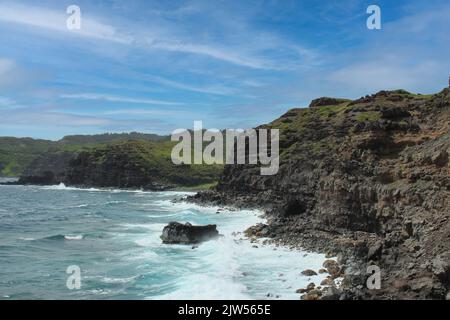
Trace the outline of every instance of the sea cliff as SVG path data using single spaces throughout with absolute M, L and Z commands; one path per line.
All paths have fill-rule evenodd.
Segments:
M 270 237 L 275 241 L 286 244 L 338 255 L 345 274 L 339 297 L 343 299 L 376 298 L 386 299 L 397 298 L 449 299 L 450 273 L 450 170 L 449 164 L 450 144 L 450 88 L 431 95 L 412 94 L 403 90 L 379 92 L 353 101 L 344 99 L 322 98 L 313 101 L 308 109 L 291 109 L 278 119 L 260 128 L 280 128 L 280 169 L 276 176 L 260 176 L 257 166 L 227 165 L 215 190 L 200 192 L 189 200 L 200 203 L 262 208 L 268 213 L 269 223 L 249 231 L 250 235 Z M 377 265 L 381 271 L 381 289 L 371 291 L 366 285 L 368 265 Z

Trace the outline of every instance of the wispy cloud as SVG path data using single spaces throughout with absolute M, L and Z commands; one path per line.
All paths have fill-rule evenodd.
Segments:
M 34 110 L 30 108 L 14 109 L 4 114 L 0 118 L 0 128 L 11 126 L 33 127 L 37 125 L 36 119 L 39 119 L 38 124 L 46 128 L 50 127 L 73 128 L 81 129 L 83 133 L 90 129 L 94 128 L 106 131 L 137 130 L 154 132 L 169 131 L 172 126 L 166 121 L 160 118 L 152 119 L 115 119 L 103 116 L 93 116 L 59 112 L 51 111 Z
M 68 16 L 65 11 L 49 9 L 28 5 L 23 5 L 10 2 L 5 2 L 0 4 L 0 21 L 2 22 L 26 25 L 35 28 L 40 28 L 49 30 L 53 32 L 65 33 L 67 36 L 74 35 L 111 41 L 124 44 L 130 44 L 132 39 L 123 35 L 119 35 L 114 27 L 104 24 L 93 18 L 83 16 L 82 21 L 82 28 L 79 30 L 68 30 L 66 24 Z
M 29 109 L 20 109 L 8 112 L 1 116 L 0 123 L 5 124 L 9 124 L 14 123 L 20 125 L 36 125 L 36 119 L 39 119 L 39 123 L 42 125 L 77 126 L 103 126 L 111 123 L 110 119 L 104 119 L 97 117 L 80 115 L 57 112 L 39 112 Z
M 223 41 L 200 41 L 194 37 L 180 33 L 180 29 L 176 24 L 165 22 L 158 25 L 135 27 L 130 28 L 131 22 L 121 28 L 100 22 L 102 18 L 92 16 L 82 11 L 82 28 L 78 30 L 67 30 L 66 25 L 67 15 L 64 11 L 38 7 L 30 5 L 22 5 L 9 2 L 0 4 L 0 22 L 18 24 L 46 30 L 68 37 L 75 36 L 102 40 L 133 47 L 149 50 L 162 50 L 177 53 L 199 55 L 243 67 L 255 69 L 278 70 L 284 70 L 296 67 L 287 61 L 280 63 L 276 60 L 272 60 L 269 55 L 263 54 L 267 50 L 274 50 L 281 51 L 285 54 L 295 55 L 297 59 L 302 61 L 306 59 L 310 60 L 313 56 L 311 49 L 302 49 L 296 44 L 289 43 L 271 35 L 260 32 L 252 36 L 250 35 L 255 31 L 245 30 L 246 36 L 240 44 L 233 44 Z
M 184 53 L 197 54 L 206 56 L 238 65 L 258 69 L 276 69 L 276 66 L 260 58 L 248 56 L 244 56 L 237 51 L 230 52 L 228 49 L 209 45 L 201 44 L 187 43 L 180 41 L 172 41 L 174 42 L 155 40 L 149 40 L 147 43 L 150 48 L 160 49 Z
M 428 86 L 423 84 L 429 79 L 435 79 L 437 74 L 442 66 L 438 63 L 431 61 L 424 61 L 415 63 L 413 68 L 410 63 L 406 63 L 400 59 L 390 60 L 381 59 L 370 62 L 357 63 L 349 65 L 330 74 L 326 79 L 339 85 L 342 88 L 350 88 L 354 91 L 367 92 L 367 93 L 380 90 L 405 88 L 414 91 L 429 90 Z M 443 85 L 446 82 L 442 81 Z
M 82 30 L 66 30 L 66 7 L 53 1 L 0 0 L 0 42 L 2 46 L 0 61 L 0 105 L 3 109 L 0 130 L 15 123 L 22 125 L 21 130 L 33 127 L 49 131 L 52 123 L 59 126 L 61 133 L 65 124 L 97 132 L 105 128 L 162 129 L 173 130 L 166 120 L 176 127 L 190 127 L 193 116 L 217 127 L 247 127 L 270 121 L 292 106 L 304 106 L 320 95 L 355 98 L 382 89 L 399 88 L 426 93 L 439 91 L 447 82 L 450 46 L 450 6 L 446 0 L 441 0 L 381 1 L 383 29 L 374 31 L 367 30 L 365 21 L 367 2 L 363 0 L 325 1 L 220 1 L 198 0 L 181 1 L 135 0 L 122 4 L 116 1 L 106 10 L 105 1 L 78 0 L 82 13 Z M 45 110 L 37 107 L 54 106 Z
M 227 87 L 222 85 L 215 85 L 217 86 L 212 85 L 203 87 L 201 86 L 196 86 L 168 79 L 159 76 L 147 75 L 144 77 L 155 83 L 174 88 L 182 90 L 195 92 L 211 94 L 220 95 L 225 95 L 236 94 L 236 89 Z
M 78 94 L 63 94 L 59 96 L 64 99 L 83 100 L 99 100 L 112 102 L 127 103 L 137 104 L 158 105 L 167 105 L 165 106 L 174 105 L 182 105 L 185 103 L 177 102 L 167 101 L 152 99 L 144 99 L 116 96 L 107 94 L 87 93 L 82 93 Z
M 117 109 L 119 110 L 114 110 L 103 112 L 104 115 L 122 115 L 145 116 L 175 116 L 179 117 L 181 116 L 192 115 L 192 113 L 181 110 L 163 110 L 159 109 L 155 110 L 141 109 Z

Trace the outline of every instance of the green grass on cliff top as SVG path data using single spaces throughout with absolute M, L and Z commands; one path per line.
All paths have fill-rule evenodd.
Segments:
M 408 108 L 411 102 L 418 101 L 422 101 L 426 103 L 439 96 L 443 97 L 450 102 L 450 90 L 445 89 L 437 94 L 415 94 L 403 90 L 385 91 L 353 101 L 342 99 L 334 99 L 340 103 L 331 105 L 317 106 L 305 108 L 296 108 L 290 110 L 282 116 L 266 126 L 275 129 L 280 129 L 280 154 L 295 154 L 295 157 L 307 157 L 311 155 L 323 153 L 336 147 L 335 143 L 335 134 L 343 134 L 352 135 L 356 126 L 360 123 L 367 122 L 378 122 L 381 118 L 381 108 L 388 108 L 401 106 Z
M 169 140 L 169 136 L 161 136 L 131 132 L 133 133 L 67 136 L 59 141 L 51 141 L 26 138 L 0 137 L 0 176 L 20 176 L 28 165 L 38 156 L 46 152 L 70 152 L 77 153 L 105 147 L 113 143 L 118 143 L 131 140 L 136 141 L 149 141 L 158 144 L 153 147 L 156 158 L 148 158 L 149 163 L 155 162 L 157 158 L 165 159 L 170 156 L 170 151 L 173 144 Z M 357 122 L 378 121 L 380 117 L 380 113 L 376 111 L 370 111 L 358 110 L 359 104 L 354 104 L 349 100 L 341 99 L 339 104 L 311 108 L 293 109 L 288 112 L 289 116 L 282 117 L 270 123 L 268 127 L 281 129 L 281 140 L 286 139 L 291 132 L 300 135 L 316 129 L 317 125 L 339 126 L 347 119 L 352 119 Z M 388 91 L 390 100 L 398 98 L 412 100 L 423 100 L 427 101 L 439 97 L 450 103 L 450 91 L 448 88 L 436 94 L 416 94 L 401 90 Z M 397 104 L 395 102 L 381 99 L 380 102 L 388 106 Z M 286 150 L 294 151 L 292 143 Z M 205 168 L 198 168 L 200 172 Z
M 48 149 L 51 144 L 51 141 L 43 140 L 37 140 L 29 138 L 0 137 L 0 176 L 12 177 L 19 176 L 23 171 L 25 167 L 29 165 L 34 158 Z
M 136 140 L 103 145 L 84 152 L 87 152 L 90 163 L 100 167 L 105 164 L 115 163 L 120 166 L 124 163 L 135 168 L 133 170 L 141 170 L 142 174 L 151 177 L 158 177 L 163 182 L 189 187 L 202 188 L 206 188 L 217 182 L 223 169 L 223 165 L 205 165 L 207 164 L 177 165 L 173 164 L 171 156 L 172 149 L 178 142 L 164 141 L 138 141 Z
M 70 152 L 77 153 L 90 150 L 108 145 L 108 144 L 135 139 L 139 139 L 143 141 L 169 141 L 169 136 L 160 136 L 153 134 L 147 134 L 132 132 L 130 133 L 122 133 L 91 135 L 81 135 L 67 136 L 58 141 L 54 141 L 28 138 L 0 137 L 0 176 L 7 177 L 16 177 L 21 175 L 27 166 L 40 155 L 47 152 Z

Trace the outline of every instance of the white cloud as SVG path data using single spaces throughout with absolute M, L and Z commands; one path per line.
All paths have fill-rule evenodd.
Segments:
M 219 95 L 226 95 L 235 94 L 237 90 L 230 88 L 223 86 L 205 86 L 205 87 L 189 85 L 187 84 L 175 81 L 158 76 L 149 75 L 145 77 L 151 81 L 159 84 L 177 89 L 196 92 Z
M 404 62 L 400 60 L 383 60 L 378 60 L 351 64 L 332 73 L 326 78 L 334 83 L 348 88 L 352 90 L 370 92 L 388 89 L 405 89 L 415 91 L 423 92 L 423 90 L 432 90 L 435 85 L 436 77 L 439 74 L 442 67 L 439 63 L 431 61 L 423 61 L 412 64 Z
M 26 25 L 35 28 L 40 28 L 58 32 L 63 32 L 69 35 L 75 35 L 111 41 L 126 44 L 130 43 L 132 39 L 123 35 L 118 34 L 114 27 L 102 23 L 92 18 L 88 17 L 82 12 L 81 20 L 82 26 L 80 30 L 71 30 L 67 29 L 66 23 L 68 16 L 64 10 L 59 11 L 31 6 L 16 4 L 9 2 L 0 4 L 0 22 Z
M 250 56 L 244 56 L 237 50 L 231 50 L 234 52 L 231 52 L 225 48 L 220 48 L 215 46 L 200 44 L 189 43 L 178 41 L 155 41 L 153 40 L 148 42 L 149 47 L 153 48 L 166 50 L 170 51 L 186 53 L 203 55 L 231 63 L 237 65 L 258 69 L 276 69 L 276 67 L 267 62 L 262 59 Z
M 55 112 L 38 112 L 28 109 L 17 109 L 3 114 L 0 120 L 0 123 L 7 125 L 13 124 L 18 125 L 36 125 L 36 119 L 39 119 L 40 124 L 60 126 L 102 126 L 111 124 L 113 122 L 109 119 L 105 119 L 89 116 L 85 116 Z
M 159 110 L 138 109 L 121 109 L 117 110 L 107 111 L 102 114 L 107 115 L 128 115 L 149 116 L 179 116 L 177 117 L 183 116 L 192 115 L 192 113 L 179 110 L 165 110 L 157 109 Z
M 143 99 L 124 97 L 111 95 L 107 94 L 87 93 L 83 93 L 79 94 L 64 94 L 59 97 L 66 99 L 83 100 L 100 100 L 112 102 L 118 102 L 138 104 L 159 105 L 181 105 L 184 103 L 150 99 Z
M 160 132 L 169 132 L 173 126 L 166 122 L 166 116 L 161 119 L 142 119 L 142 117 L 138 117 L 131 119 L 114 119 L 106 117 L 68 113 L 39 110 L 35 108 L 21 108 L 4 112 L 0 118 L 0 128 L 10 127 L 11 128 L 21 128 L 24 130 L 28 130 L 32 128 L 37 129 L 41 133 L 50 128 L 52 133 L 59 128 L 63 128 L 64 132 L 69 128 L 78 128 L 82 129 L 81 133 L 86 134 L 89 128 L 94 128 L 98 131 L 137 131 Z
M 77 36 L 102 40 L 148 50 L 162 50 L 187 54 L 200 55 L 239 66 L 255 69 L 282 70 L 297 68 L 299 64 L 286 61 L 281 63 L 276 59 L 272 59 L 262 52 L 269 50 L 275 50 L 295 56 L 288 59 L 302 62 L 311 61 L 312 52 L 306 49 L 298 50 L 299 46 L 283 41 L 278 37 L 245 27 L 239 35 L 234 30 L 230 30 L 230 38 L 235 39 L 230 43 L 221 39 L 220 44 L 216 41 L 199 42 L 198 38 L 192 38 L 192 34 L 186 33 L 180 25 L 165 21 L 150 22 L 145 27 L 133 25 L 133 22 L 127 22 L 128 26 L 119 29 L 114 26 L 100 22 L 101 18 L 89 16 L 81 7 L 81 30 L 67 30 L 66 21 L 69 16 L 64 11 L 5 2 L 0 4 L 0 23 L 18 24 L 46 30 L 67 36 Z

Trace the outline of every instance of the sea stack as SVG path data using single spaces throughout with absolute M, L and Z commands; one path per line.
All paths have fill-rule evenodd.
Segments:
M 161 237 L 163 243 L 170 244 L 193 244 L 213 239 L 219 236 L 219 232 L 217 230 L 216 225 L 194 226 L 188 222 L 184 224 L 177 222 L 171 222 L 166 226 L 164 228 Z

